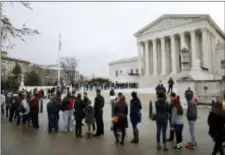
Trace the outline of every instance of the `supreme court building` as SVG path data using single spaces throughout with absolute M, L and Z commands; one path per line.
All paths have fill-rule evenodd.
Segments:
M 137 58 L 127 59 L 123 62 L 121 60 L 109 63 L 110 71 L 110 79 L 113 81 L 117 81 L 121 78 L 130 80 L 133 76 L 133 81 L 139 82 L 140 87 L 155 87 L 159 80 L 162 80 L 166 84 L 169 77 L 173 77 L 176 80 L 189 77 L 189 79 L 196 80 L 210 80 L 221 79 L 224 71 L 218 63 L 225 58 L 224 50 L 225 34 L 212 19 L 209 15 L 201 14 L 165 14 L 141 29 L 134 34 L 137 41 Z M 120 75 L 117 74 L 123 67 L 126 72 Z M 135 74 L 130 74 L 130 70 L 135 70 Z M 129 67 L 129 61 L 132 67 Z M 217 47 L 221 47 L 218 51 Z

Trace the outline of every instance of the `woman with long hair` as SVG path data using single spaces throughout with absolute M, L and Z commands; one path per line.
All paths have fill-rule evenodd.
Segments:
M 180 98 L 181 97 L 177 96 L 174 107 L 173 106 L 172 112 L 171 123 L 174 128 L 176 137 L 176 145 L 174 147 L 175 150 L 181 150 L 182 148 L 182 139 L 183 141 L 182 133 L 184 124 L 183 117 L 183 108 L 180 102 Z
M 128 113 L 128 108 L 125 98 L 125 96 L 121 96 L 118 103 L 116 103 L 115 108 L 115 115 L 113 119 L 113 124 L 114 122 L 113 127 L 114 134 L 116 141 L 117 144 L 119 142 L 118 135 L 118 131 L 121 131 L 122 133 L 122 135 L 120 143 L 122 145 L 124 145 L 124 140 L 126 132 L 126 128 L 128 127 L 128 121 L 127 117 Z
M 222 145 L 223 142 L 225 137 L 225 126 L 224 128 L 225 122 L 225 111 L 223 109 L 223 105 L 221 101 L 217 101 L 214 105 L 210 113 L 209 112 L 208 120 L 209 130 L 209 134 L 212 138 L 215 143 L 212 155 L 216 155 L 219 151 L 220 153 L 220 155 L 224 155 L 224 153 Z

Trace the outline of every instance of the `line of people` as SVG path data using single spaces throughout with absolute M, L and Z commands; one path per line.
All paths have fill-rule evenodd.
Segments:
M 1 98 L 2 103 L 1 106 L 2 115 L 9 119 L 9 123 L 10 122 L 16 121 L 16 125 L 20 125 L 22 121 L 22 125 L 28 124 L 28 125 L 34 129 L 34 130 L 39 129 L 39 121 L 38 117 L 39 113 L 39 100 L 37 96 L 37 94 L 28 94 L 20 92 L 21 93 L 15 94 L 9 93 L 6 97 L 2 91 Z
M 95 123 L 97 126 L 97 132 L 92 136 L 99 136 L 104 135 L 103 108 L 105 103 L 105 99 L 101 94 L 101 90 L 97 90 L 93 107 L 89 99 L 86 92 L 84 92 L 83 97 L 79 93 L 75 98 L 75 92 L 69 93 L 62 99 L 60 91 L 55 95 L 51 93 L 49 103 L 47 104 L 48 122 L 48 132 L 52 133 L 53 130 L 58 131 L 58 124 L 60 117 L 59 112 L 62 111 L 63 119 L 65 124 L 64 129 L 68 132 L 72 130 L 73 123 L 72 120 L 73 115 L 76 121 L 75 129 L 76 137 L 81 139 L 82 135 L 82 123 L 84 119 L 88 129 L 87 136 L 90 137 L 95 130 Z M 170 101 L 167 101 L 165 89 L 157 92 L 157 99 L 155 103 L 155 111 L 151 117 L 156 123 L 157 132 L 156 135 L 157 149 L 161 151 L 163 143 L 163 150 L 168 152 L 167 142 L 173 141 L 176 137 L 176 145 L 172 148 L 179 151 L 183 148 L 184 110 L 180 101 L 180 97 L 173 92 L 170 95 Z M 33 129 L 39 129 L 38 116 L 39 109 L 37 95 L 33 94 L 30 95 L 19 93 L 19 95 L 13 95 L 12 100 L 7 101 L 2 94 L 1 97 L 2 105 L 9 103 L 8 108 L 10 109 L 9 116 L 9 122 L 16 118 L 18 126 L 21 118 L 24 125 L 28 123 L 31 119 Z M 126 128 L 128 128 L 128 105 L 125 96 L 120 92 L 116 98 L 115 90 L 111 90 L 109 95 L 112 110 L 111 114 L 112 118 L 112 124 L 111 128 L 115 137 L 115 142 L 124 145 L 124 141 L 126 133 Z M 218 99 L 213 106 L 208 118 L 209 134 L 215 143 L 212 155 L 216 155 L 218 152 L 222 155 L 224 154 L 222 144 L 224 142 L 225 128 L 225 100 L 222 104 L 222 99 Z M 195 134 L 195 124 L 198 118 L 197 105 L 198 100 L 195 98 L 192 90 L 188 88 L 184 95 L 186 99 L 188 107 L 187 108 L 186 117 L 188 121 L 190 137 L 190 141 L 184 146 L 189 149 L 195 149 L 197 145 Z M 139 134 L 138 125 L 141 121 L 142 116 L 141 111 L 142 107 L 140 99 L 138 97 L 136 92 L 131 93 L 132 98 L 130 102 L 130 119 L 133 131 L 133 138 L 130 143 L 139 143 Z M 169 122 L 169 137 L 167 140 L 167 128 Z M 4 114 L 3 110 L 1 114 Z M 161 134 L 162 136 L 162 142 L 161 139 Z

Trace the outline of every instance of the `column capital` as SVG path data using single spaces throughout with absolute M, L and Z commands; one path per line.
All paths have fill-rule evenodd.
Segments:
M 202 27 L 201 32 L 207 32 L 209 30 L 207 28 L 203 28 Z

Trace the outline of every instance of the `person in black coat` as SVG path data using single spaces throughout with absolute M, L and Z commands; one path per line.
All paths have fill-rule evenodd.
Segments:
M 75 110 L 75 114 L 76 126 L 75 130 L 76 134 L 76 138 L 77 137 L 81 138 L 82 136 L 82 120 L 84 119 L 85 115 L 84 108 L 85 110 L 85 104 L 84 104 L 82 99 L 81 98 L 81 94 L 79 93 L 76 98 L 76 102 L 74 106 Z
M 128 107 L 124 96 L 121 96 L 119 100 L 120 101 L 116 103 L 115 108 L 115 114 L 113 122 L 114 122 L 113 128 L 114 134 L 116 141 L 117 144 L 119 141 L 118 137 L 118 133 L 116 133 L 120 130 L 122 133 L 121 141 L 120 144 L 123 145 L 124 145 L 124 140 L 126 133 L 126 129 L 128 126 L 128 121 L 127 117 L 128 113 Z
M 167 92 L 168 94 L 173 92 L 173 88 L 174 82 L 171 76 L 170 79 L 168 81 L 168 91 Z
M 209 130 L 209 134 L 212 138 L 215 143 L 213 150 L 213 151 L 212 155 L 216 155 L 219 151 L 220 153 L 220 155 L 224 155 L 223 147 L 222 146 L 223 141 L 224 143 L 225 137 L 225 113 L 223 109 L 223 106 L 221 102 L 217 101 L 209 114 L 208 119 Z
M 53 128 L 54 129 L 55 129 L 56 132 L 58 132 L 58 117 L 60 109 L 60 105 L 56 103 L 56 102 L 53 95 L 50 95 L 50 100 L 48 104 L 47 105 L 48 122 L 48 132 L 51 133 Z
M 157 98 L 160 92 L 166 93 L 166 89 L 163 85 L 161 80 L 160 82 L 155 89 L 156 91 L 156 92 Z
M 104 129 L 103 114 L 104 101 L 104 97 L 101 95 L 101 91 L 98 89 L 95 91 L 97 92 L 97 96 L 95 98 L 94 102 L 95 118 L 97 126 L 97 129 L 96 134 L 92 135 L 94 136 L 97 136 L 104 135 Z

